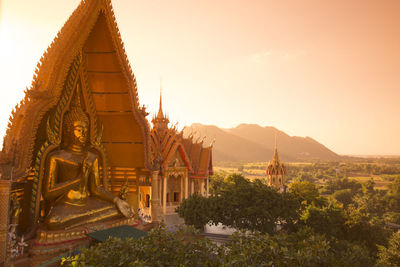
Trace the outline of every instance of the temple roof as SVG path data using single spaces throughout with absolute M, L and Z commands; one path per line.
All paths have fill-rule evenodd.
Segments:
M 127 107 L 140 125 L 141 131 L 144 138 L 144 146 L 147 147 L 148 124 L 144 115 L 145 111 L 139 107 L 136 80 L 126 54 L 119 30 L 114 15 L 111 0 L 82 0 L 44 53 L 36 67 L 31 87 L 26 90 L 24 99 L 18 104 L 12 112 L 4 140 L 0 161 L 13 164 L 14 176 L 22 176 L 32 165 L 33 156 L 36 152 L 35 141 L 38 137 L 37 133 L 38 129 L 43 128 L 42 119 L 58 102 L 64 87 L 66 79 L 71 70 L 71 66 L 79 53 L 83 53 L 87 61 L 88 75 L 96 81 L 101 78 L 101 83 L 96 84 L 97 88 L 104 87 L 110 82 L 106 75 L 110 75 L 112 69 L 97 69 L 96 66 L 100 65 L 104 68 L 118 68 L 119 84 L 114 80 L 110 84 L 124 88 L 128 95 L 124 97 L 129 103 Z
M 138 239 L 140 238 L 148 235 L 148 233 L 144 231 L 140 230 L 128 225 L 121 225 L 123 226 L 119 226 L 107 229 L 89 233 L 86 235 L 100 242 L 104 242 L 110 238 L 110 237 L 122 239 L 130 238 L 134 239 Z
M 162 104 L 161 93 L 160 96 L 160 103 L 159 110 L 156 116 L 153 117 L 153 127 L 150 133 L 150 145 L 153 161 L 158 159 L 161 163 L 161 167 L 164 169 L 168 168 L 169 164 L 176 152 L 180 153 L 188 169 L 190 178 L 205 178 L 212 173 L 212 146 L 206 147 L 203 146 L 203 141 L 194 141 L 192 136 L 184 139 L 182 131 L 178 132 L 176 127 L 169 127 L 168 125 L 169 121 L 162 111 Z

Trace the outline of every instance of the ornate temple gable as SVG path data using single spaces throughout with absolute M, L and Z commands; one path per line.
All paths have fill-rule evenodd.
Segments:
M 179 151 L 178 149 L 174 151 L 176 152 L 172 154 L 167 160 L 167 162 L 168 168 L 175 167 L 184 167 L 188 168 L 187 161 L 185 160 L 183 154 L 182 156 L 182 151 Z
M 139 107 L 136 81 L 130 65 L 128 61 L 117 25 L 110 0 L 83 0 L 69 18 L 45 52 L 37 65 L 31 87 L 26 90 L 24 99 L 18 104 L 12 112 L 3 144 L 3 148 L 0 161 L 13 166 L 13 178 L 22 177 L 33 164 L 38 128 L 42 126 L 44 117 L 57 103 L 62 93 L 67 76 L 71 69 L 72 63 L 78 54 L 83 52 L 86 60 L 85 64 L 97 114 L 101 123 L 105 124 L 105 139 L 111 126 L 109 121 L 117 121 L 121 123 L 132 123 L 139 126 L 133 130 L 136 135 L 140 134 L 141 138 L 133 140 L 105 140 L 110 143 L 104 145 L 113 153 L 117 151 L 133 151 L 142 154 L 142 162 L 134 163 L 149 168 L 149 163 L 147 155 L 148 145 L 148 131 L 149 127 L 144 109 Z M 118 98 L 123 95 L 128 101 L 122 103 L 118 110 L 107 109 L 109 104 L 122 102 Z M 121 110 L 125 112 L 126 117 L 105 117 L 115 112 L 121 113 Z M 121 136 L 121 139 L 130 139 L 125 136 Z M 108 92 L 106 88 L 109 88 L 112 92 Z M 115 97 L 114 93 L 121 93 Z
M 176 142 L 171 148 L 170 151 L 165 160 L 165 167 L 169 165 L 176 159 L 180 159 L 180 162 L 184 164 L 180 164 L 180 166 L 184 166 L 183 165 L 190 171 L 192 170 L 187 153 L 186 153 L 184 148 L 180 142 Z
M 191 167 L 189 161 L 188 156 L 184 148 L 181 143 L 182 138 L 182 134 L 177 132 L 175 128 L 162 129 L 156 128 L 152 128 L 150 135 L 150 149 L 151 153 L 152 161 L 158 160 L 161 164 L 162 168 L 166 169 L 175 154 L 179 152 L 187 168 L 191 171 Z

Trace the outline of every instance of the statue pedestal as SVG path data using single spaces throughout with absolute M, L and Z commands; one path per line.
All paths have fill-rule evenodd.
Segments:
M 136 226 L 140 223 L 133 218 L 120 218 L 118 219 L 112 219 L 105 221 L 88 224 L 66 230 L 47 230 L 41 225 L 38 229 L 36 238 L 31 241 L 29 252 L 31 259 L 31 265 L 34 266 L 51 260 L 52 259 L 65 253 L 72 252 L 76 249 L 89 246 L 90 239 L 86 234 L 93 232 L 110 228 L 122 225 L 129 225 Z

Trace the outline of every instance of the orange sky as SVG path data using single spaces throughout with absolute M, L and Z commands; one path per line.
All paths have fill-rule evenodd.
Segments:
M 196 122 L 224 127 L 233 127 L 240 123 L 257 123 L 263 126 L 274 126 L 290 135 L 310 136 L 340 154 L 400 154 L 400 1 L 340 0 L 331 1 L 311 0 L 276 1 L 246 0 L 151 0 L 147 1 L 129 0 L 113 0 L 113 5 L 124 43 L 138 83 L 140 102 L 154 112 L 158 106 L 160 76 L 163 76 L 163 91 L 164 107 L 173 122 L 179 122 L 181 127 Z M 34 68 L 42 54 L 80 0 L 2 0 L 1 6 L 0 50 L 0 136 L 4 133 L 12 107 L 23 98 L 23 91 L 31 82 Z

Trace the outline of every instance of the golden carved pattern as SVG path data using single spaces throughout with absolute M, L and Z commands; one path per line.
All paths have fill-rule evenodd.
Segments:
M 88 85 L 85 68 L 81 62 L 84 62 L 82 53 L 79 53 L 72 64 L 64 88 L 53 115 L 48 118 L 47 123 L 47 139 L 40 148 L 37 154 L 35 162 L 32 190 L 32 194 L 30 206 L 30 218 L 32 218 L 34 224 L 36 224 L 40 213 L 40 199 L 43 176 L 44 176 L 44 161 L 48 153 L 59 146 L 61 142 L 62 134 L 63 120 L 64 114 L 71 103 L 74 94 L 78 94 L 78 98 L 81 93 L 79 89 L 82 86 L 85 93 L 83 94 L 85 101 L 84 102 L 88 108 L 88 112 L 90 119 L 92 131 L 90 143 L 95 146 L 98 151 L 100 151 L 103 159 L 103 165 L 107 166 L 105 160 L 106 157 L 104 148 L 101 144 L 102 133 L 97 131 L 97 123 L 96 112 Z M 104 173 L 103 178 L 103 185 L 107 188 L 108 184 L 107 177 L 107 173 Z M 50 180 L 50 184 L 55 182 Z
M 82 1 L 69 18 L 45 52 L 37 65 L 31 87 L 25 91 L 25 98 L 15 108 L 11 113 L 10 120 L 4 141 L 2 157 L 2 161 L 11 162 L 15 168 L 13 177 L 18 178 L 25 175 L 25 171 L 31 166 L 33 152 L 37 129 L 43 117 L 47 111 L 56 105 L 64 86 L 65 81 L 72 63 L 81 50 L 88 36 L 96 22 L 100 11 L 104 13 L 122 70 L 128 84 L 133 111 L 135 117 L 139 123 L 145 140 L 144 158 L 146 159 L 145 165 L 149 166 L 147 154 L 148 144 L 148 133 L 149 125 L 143 114 L 139 109 L 136 80 L 133 73 L 125 52 L 124 46 L 117 25 L 111 4 L 111 0 L 92 0 L 90 1 Z M 57 141 L 57 138 L 51 141 Z
M 161 165 L 163 169 L 167 169 L 168 163 L 178 148 L 180 146 L 187 159 L 186 152 L 182 144 L 183 132 L 178 132 L 175 128 L 171 128 L 160 130 L 157 128 L 152 128 L 150 135 L 150 154 L 152 162 L 159 160 Z M 190 165 L 189 169 L 192 167 Z
M 4 262 L 5 261 L 6 253 L 6 243 L 8 227 L 9 211 L 9 205 L 11 181 L 9 180 L 0 180 L 0 235 L 0 261 Z

